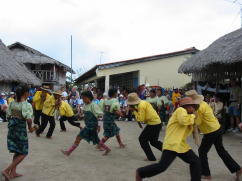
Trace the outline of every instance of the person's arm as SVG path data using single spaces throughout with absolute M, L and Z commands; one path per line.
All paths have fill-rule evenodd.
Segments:
M 40 92 L 38 92 L 40 91 L 36 92 L 33 98 L 33 102 L 36 102 L 40 100 Z
M 193 114 L 188 114 L 186 110 L 182 108 L 180 108 L 175 111 L 177 111 L 176 115 L 177 113 L 177 117 L 179 124 L 187 126 L 189 125 L 193 125 L 194 123 L 195 115 Z
M 34 129 L 38 129 L 33 127 L 32 127 L 33 111 L 31 104 L 30 104 L 26 102 L 24 104 L 23 102 L 22 111 L 22 115 L 26 120 L 28 127 L 29 131 L 32 132 L 36 130 Z
M 144 122 L 145 120 L 146 111 L 146 107 L 143 105 L 141 105 L 138 109 L 133 111 L 134 116 L 135 114 L 136 121 L 140 122 Z M 149 112 L 148 110 L 147 112 Z

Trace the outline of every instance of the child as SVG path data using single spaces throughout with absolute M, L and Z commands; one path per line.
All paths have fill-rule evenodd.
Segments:
M 95 145 L 97 145 L 98 144 L 101 149 L 102 147 L 105 151 L 104 155 L 105 154 L 109 154 L 107 153 L 111 151 L 110 150 L 107 146 L 102 143 L 100 143 L 100 140 L 98 136 L 98 129 L 100 129 L 99 125 L 98 124 L 98 120 L 102 118 L 103 113 L 100 108 L 97 104 L 92 102 L 93 98 L 93 96 L 91 92 L 90 91 L 86 91 L 81 94 L 81 96 L 85 104 L 83 110 L 84 114 L 84 118 L 85 126 L 80 132 L 77 136 L 73 145 L 68 149 L 66 151 L 62 150 L 62 153 L 67 156 L 69 156 L 79 145 L 82 139 L 86 140 L 89 144 L 91 142 Z
M 60 116 L 61 116 L 59 120 L 60 122 L 61 131 L 66 131 L 66 129 L 64 121 L 66 121 L 67 120 L 70 124 L 79 128 L 81 128 L 80 125 L 80 123 L 76 122 L 75 123 L 76 117 L 75 118 L 74 113 L 71 106 L 66 102 L 65 101 L 61 101 L 60 107 L 59 108 L 59 112 Z
M 120 148 L 124 148 L 125 146 L 122 142 L 119 134 L 120 128 L 116 125 L 115 121 L 116 117 L 121 115 L 120 106 L 118 99 L 116 98 L 117 96 L 117 90 L 115 89 L 110 89 L 108 93 L 109 99 L 103 101 L 101 106 L 104 112 L 103 123 L 104 132 L 104 136 L 101 141 L 102 144 L 106 142 L 109 138 L 116 136 L 116 138 L 119 144 Z
M 193 152 L 191 148 L 186 142 L 187 137 L 192 133 L 193 129 L 194 121 L 195 117 L 194 113 L 197 106 L 195 106 L 193 100 L 190 98 L 183 98 L 180 102 L 182 107 L 178 108 L 173 114 L 168 123 L 168 124 L 164 141 L 162 157 L 159 163 L 154 164 L 143 167 L 137 169 L 136 174 L 136 181 L 142 181 L 143 178 L 150 177 L 154 176 L 166 170 L 174 160 L 177 157 L 181 158 L 185 162 L 190 164 L 190 169 L 191 181 L 201 181 L 200 166 L 200 162 L 198 156 Z
M 27 123 L 29 131 L 32 132 L 34 131 L 34 127 L 33 129 L 32 124 L 33 110 L 31 104 L 30 104 L 26 101 L 29 95 L 28 88 L 27 86 L 18 86 L 16 90 L 16 101 L 11 102 L 8 109 L 7 114 L 9 118 L 8 131 L 7 141 L 8 145 L 8 150 L 12 153 L 14 153 L 12 162 L 7 168 L 2 171 L 2 175 L 4 176 L 6 180 L 10 180 L 14 178 L 22 176 L 22 175 L 17 173 L 16 170 L 17 166 L 23 161 L 28 154 L 28 139 L 26 127 L 26 123 Z
M 147 125 L 143 130 L 139 137 L 139 141 L 142 148 L 145 153 L 147 158 L 146 157 L 145 161 L 155 161 L 156 159 L 150 147 L 149 143 L 154 147 L 161 151 L 162 151 L 162 142 L 158 140 L 159 136 L 162 126 L 161 121 L 159 116 L 150 103 L 147 102 L 140 99 L 136 93 L 130 93 L 128 96 L 127 104 L 129 105 L 129 110 L 135 115 L 136 119 L 139 123 L 142 122 L 146 123 Z

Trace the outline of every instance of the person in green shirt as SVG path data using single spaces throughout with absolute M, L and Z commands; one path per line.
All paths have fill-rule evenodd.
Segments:
M 105 150 L 105 151 L 104 155 L 109 154 L 107 153 L 111 151 L 110 150 L 104 143 L 100 142 L 100 140 L 98 136 L 98 130 L 100 130 L 100 126 L 98 124 L 98 120 L 101 120 L 103 115 L 103 111 L 100 108 L 96 103 L 92 102 L 93 98 L 93 96 L 92 92 L 88 91 L 81 93 L 81 96 L 85 104 L 83 109 L 85 126 L 84 128 L 80 130 L 80 132 L 77 136 L 74 142 L 74 143 L 69 149 L 65 150 L 61 150 L 64 155 L 69 156 L 79 145 L 82 139 L 86 140 L 89 144 L 91 141 L 94 145 L 98 145 L 101 148 Z
M 156 90 L 154 89 L 152 89 L 149 91 L 150 97 L 145 100 L 150 103 L 155 110 L 157 111 L 158 106 L 157 105 L 157 101 Z
M 115 120 L 117 117 L 121 116 L 120 104 L 117 98 L 117 90 L 115 89 L 110 89 L 108 93 L 109 99 L 105 100 L 101 103 L 103 105 L 100 105 L 103 111 L 104 111 L 103 124 L 104 132 L 104 136 L 101 141 L 103 143 L 104 143 L 110 138 L 116 136 L 116 138 L 119 144 L 120 148 L 124 148 L 125 146 L 122 141 L 119 132 L 120 132 L 120 128 L 116 125 Z

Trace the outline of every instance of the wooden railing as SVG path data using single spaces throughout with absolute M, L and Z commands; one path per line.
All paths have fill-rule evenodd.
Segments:
M 48 70 L 32 70 L 35 75 L 41 80 L 44 82 L 47 82 L 58 81 L 58 77 L 56 73 L 56 72 Z

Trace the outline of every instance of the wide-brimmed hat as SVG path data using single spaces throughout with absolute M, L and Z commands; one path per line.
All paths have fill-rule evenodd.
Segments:
M 193 105 L 198 103 L 194 102 L 194 100 L 190 97 L 183 97 L 185 98 L 181 98 L 179 102 L 180 104 L 180 106 L 189 105 Z
M 139 104 L 141 100 L 138 96 L 137 93 L 131 93 L 129 94 L 128 95 L 127 104 L 130 105 L 135 105 Z
M 10 92 L 9 96 L 10 95 L 15 95 L 15 93 L 14 92 Z
M 46 85 L 44 85 L 39 88 L 44 91 L 50 92 L 50 86 Z
M 199 95 L 196 90 L 190 90 L 186 92 L 185 91 L 185 95 L 192 98 L 194 102 L 194 104 L 199 104 L 204 100 L 204 96 L 203 95 Z
M 56 95 L 62 96 L 62 91 L 58 90 L 59 91 L 54 91 L 53 94 Z
M 6 96 L 6 94 L 5 93 L 1 93 L 0 95 L 2 96 Z

